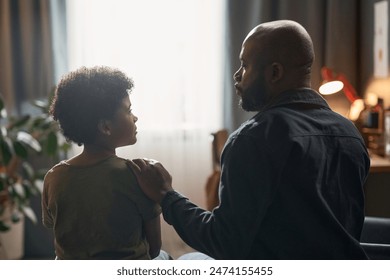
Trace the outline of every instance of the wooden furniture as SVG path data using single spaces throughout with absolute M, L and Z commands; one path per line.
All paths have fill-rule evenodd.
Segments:
M 386 158 L 373 154 L 370 155 L 371 162 L 370 173 L 383 173 L 390 172 L 390 159 Z
M 205 188 L 206 198 L 206 209 L 211 211 L 219 205 L 219 198 L 218 193 L 220 177 L 221 171 L 220 160 L 223 148 L 228 137 L 228 133 L 226 129 L 223 129 L 211 134 L 213 135 L 212 147 L 212 165 L 213 169 L 212 174 L 208 177 Z

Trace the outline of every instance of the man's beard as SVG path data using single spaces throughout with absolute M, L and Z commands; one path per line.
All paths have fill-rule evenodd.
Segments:
M 242 97 L 239 101 L 239 106 L 245 111 L 249 112 L 258 111 L 258 105 L 257 105 L 252 102 L 250 102 L 246 100 L 243 100 Z
M 243 96 L 242 95 L 239 101 L 239 106 L 244 110 L 248 112 L 255 112 L 259 111 L 266 105 L 268 98 L 262 94 L 258 92 L 256 95 L 253 91 L 252 94 L 252 98 L 243 98 Z

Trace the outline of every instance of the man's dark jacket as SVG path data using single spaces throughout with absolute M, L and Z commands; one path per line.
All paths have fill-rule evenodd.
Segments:
M 362 138 L 355 126 L 350 121 L 331 110 L 323 98 L 310 88 L 282 93 L 270 104 L 230 135 L 223 152 L 221 161 L 222 167 L 220 186 L 220 205 L 211 212 L 201 209 L 177 192 L 168 192 L 162 203 L 164 219 L 173 226 L 184 241 L 194 248 L 217 259 L 366 259 L 365 254 L 359 243 L 364 217 L 364 197 L 363 186 L 369 170 L 370 160 Z

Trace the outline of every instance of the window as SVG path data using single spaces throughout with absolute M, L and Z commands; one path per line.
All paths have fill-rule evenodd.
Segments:
M 140 129 L 144 130 L 207 129 L 212 130 L 219 129 L 221 124 L 221 83 L 222 23 L 222 1 L 196 0 L 72 0 L 68 2 L 68 24 L 70 68 L 75 69 L 81 66 L 108 65 L 120 68 L 135 80 L 135 88 L 131 97 L 135 111 L 139 116 Z
M 68 0 L 67 10 L 69 62 L 71 71 L 81 66 L 109 65 L 119 68 L 133 78 L 135 87 L 130 97 L 133 105 L 133 111 L 138 117 L 138 142 L 133 146 L 118 149 L 118 155 L 128 158 L 143 157 L 154 158 L 162 162 L 173 176 L 174 187 L 202 205 L 204 196 L 204 185 L 211 170 L 211 154 L 210 133 L 221 128 L 222 122 L 222 86 L 223 22 L 224 0 L 218 0 L 98 0 Z

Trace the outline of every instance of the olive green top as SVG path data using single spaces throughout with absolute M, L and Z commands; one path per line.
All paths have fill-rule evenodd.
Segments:
M 42 199 L 42 216 L 44 225 L 54 230 L 56 255 L 60 259 L 151 259 L 148 252 L 149 247 L 143 232 L 143 222 L 156 217 L 161 213 L 161 208 L 145 196 L 139 187 L 134 175 L 126 164 L 126 160 L 113 156 L 93 165 L 82 167 L 70 165 L 64 160 L 55 166 L 46 174 Z

